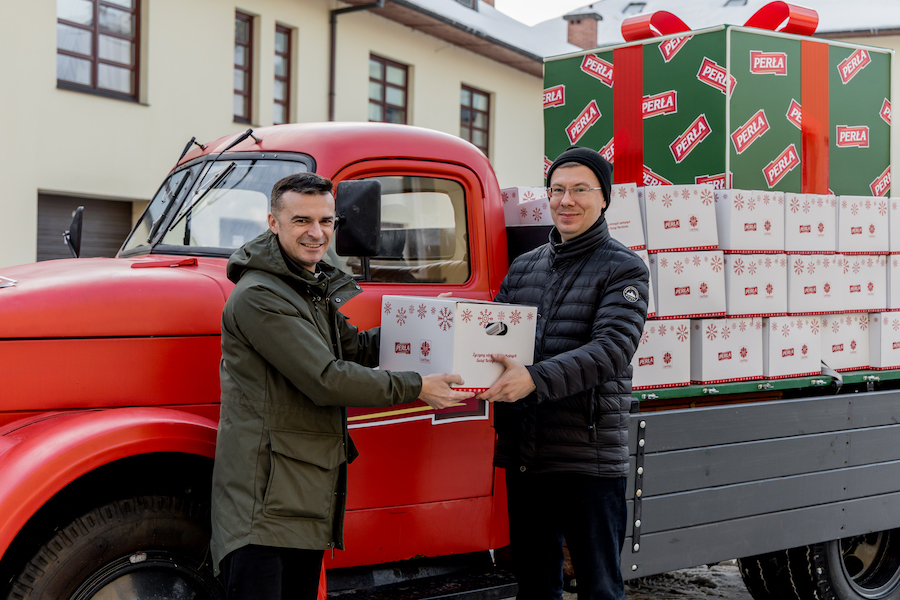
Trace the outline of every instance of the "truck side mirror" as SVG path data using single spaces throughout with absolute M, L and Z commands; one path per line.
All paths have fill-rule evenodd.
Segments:
M 341 256 L 377 256 L 380 250 L 381 208 L 381 182 L 376 180 L 344 181 L 337 184 L 335 199 L 336 221 L 337 229 L 335 241 L 335 252 Z
M 83 213 L 84 207 L 79 205 L 73 213 L 73 218 L 69 228 L 63 235 L 64 241 L 72 253 L 74 258 L 78 258 L 80 254 L 82 235 Z

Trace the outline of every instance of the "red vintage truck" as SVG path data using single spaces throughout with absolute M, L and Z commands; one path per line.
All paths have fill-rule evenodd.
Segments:
M 289 172 L 314 171 L 336 181 L 377 180 L 382 185 L 378 256 L 340 256 L 332 249 L 326 259 L 356 276 L 366 290 L 345 312 L 360 329 L 379 325 L 381 295 L 433 296 L 442 293 L 488 301 L 497 292 L 512 254 L 540 242 L 540 229 L 506 230 L 499 186 L 486 156 L 454 136 L 408 126 L 333 123 L 276 126 L 225 137 L 183 153 L 115 258 L 71 259 L 0 269 L 0 598 L 220 598 L 208 558 L 208 501 L 218 413 L 221 310 L 231 288 L 223 267 L 233 250 L 265 230 L 268 194 L 274 182 Z M 757 600 L 793 595 L 798 598 L 880 599 L 900 597 L 900 396 L 892 372 L 844 376 L 842 390 L 831 376 L 635 393 L 632 422 L 628 538 L 621 562 L 627 579 L 740 556 L 745 581 Z M 514 583 L 493 568 L 493 551 L 508 545 L 503 477 L 493 467 L 492 407 L 474 400 L 439 415 L 422 403 L 386 409 L 349 411 L 348 420 L 361 457 L 351 465 L 346 550 L 327 560 L 330 590 L 341 597 L 364 597 L 356 590 L 384 585 L 421 587 L 390 597 L 504 597 L 514 594 Z M 539 239 L 519 239 L 524 231 Z

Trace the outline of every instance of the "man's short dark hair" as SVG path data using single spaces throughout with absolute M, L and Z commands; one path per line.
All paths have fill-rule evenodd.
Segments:
M 272 189 L 271 195 L 270 210 L 271 214 L 277 214 L 282 208 L 282 196 L 287 192 L 294 192 L 300 194 L 314 194 L 321 195 L 332 193 L 333 189 L 333 182 L 329 179 L 313 173 L 304 172 L 289 175 L 276 182 Z

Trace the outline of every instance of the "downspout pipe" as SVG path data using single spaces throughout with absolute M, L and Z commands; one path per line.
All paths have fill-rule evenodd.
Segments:
M 352 6 L 330 10 L 330 46 L 329 69 L 329 100 L 328 121 L 335 121 L 336 53 L 337 17 L 342 14 L 368 10 L 384 7 L 384 0 L 378 0 L 375 2 L 362 5 Z

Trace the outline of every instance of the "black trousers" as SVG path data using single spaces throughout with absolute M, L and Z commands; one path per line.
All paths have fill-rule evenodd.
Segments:
M 318 590 L 321 567 L 324 556 L 323 550 L 307 550 L 254 545 L 247 545 L 232 552 L 223 559 L 221 564 L 223 581 L 226 591 L 226 600 L 316 600 Z
M 578 600 L 624 600 L 624 584 L 620 569 L 620 556 L 624 543 L 627 515 L 625 498 L 626 478 L 605 478 L 565 473 L 531 474 L 507 469 L 507 486 L 513 569 L 519 588 L 517 600 L 562 600 L 562 570 L 564 558 L 562 545 L 565 538 L 575 571 Z

